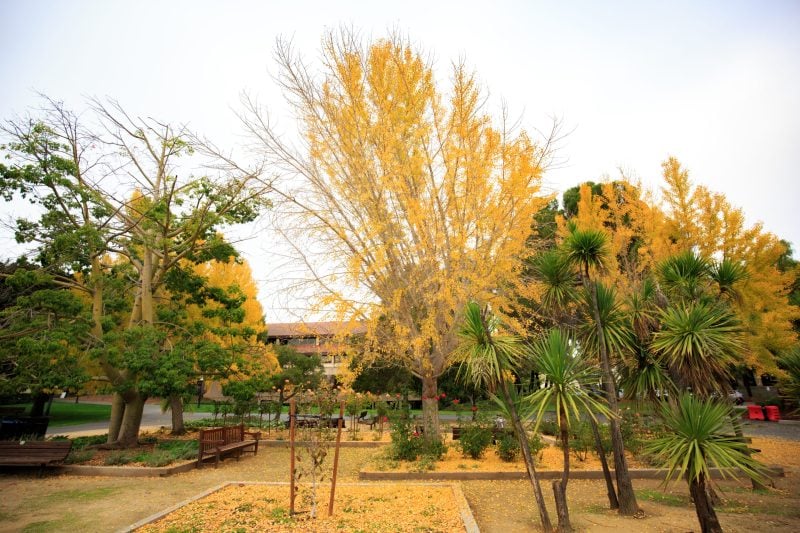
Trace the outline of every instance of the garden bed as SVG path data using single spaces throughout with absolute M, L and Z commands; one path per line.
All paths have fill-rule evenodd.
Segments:
M 502 461 L 491 446 L 479 460 L 467 457 L 451 442 L 445 455 L 437 461 L 424 458 L 416 461 L 400 461 L 391 459 L 389 449 L 376 455 L 359 473 L 359 479 L 365 481 L 442 480 L 501 480 L 528 479 L 525 465 L 521 458 L 510 462 Z M 800 467 L 800 459 L 797 455 L 797 443 L 780 439 L 754 438 L 752 446 L 762 451 L 754 456 L 766 465 L 770 465 L 770 475 L 776 477 L 785 475 L 783 466 Z M 556 446 L 545 446 L 536 456 L 536 470 L 542 479 L 555 479 L 561 476 L 563 465 L 563 451 Z M 573 454 L 570 458 L 570 476 L 574 479 L 603 479 L 602 466 L 596 454 L 588 453 L 582 461 Z M 664 479 L 667 470 L 655 468 L 627 452 L 629 470 L 633 479 Z M 716 478 L 724 477 L 717 469 L 712 469 L 712 475 Z M 609 468 L 613 468 L 613 463 L 609 457 Z
M 329 532 L 365 530 L 411 532 L 423 530 L 433 532 L 478 531 L 470 509 L 459 487 L 447 484 L 341 484 L 337 486 L 334 515 L 327 517 L 328 484 L 318 488 L 318 517 L 313 519 L 309 515 L 308 486 L 302 486 L 296 502 L 298 512 L 293 516 L 289 514 L 288 483 L 228 483 L 132 525 L 126 530 L 139 532 L 267 530 L 278 532 L 303 531 Z

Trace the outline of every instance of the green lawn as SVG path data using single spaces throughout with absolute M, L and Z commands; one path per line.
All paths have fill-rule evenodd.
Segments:
M 73 400 L 63 401 L 54 400 L 50 412 L 50 418 L 49 427 L 58 427 L 88 423 L 108 421 L 110 418 L 111 409 L 110 405 L 87 404 L 81 403 L 75 404 Z M 27 404 L 21 405 L 27 409 L 25 415 L 29 413 L 31 405 Z

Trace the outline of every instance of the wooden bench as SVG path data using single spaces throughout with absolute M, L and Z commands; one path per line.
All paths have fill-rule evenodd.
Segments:
M 209 456 L 215 457 L 215 469 L 224 454 L 233 453 L 238 461 L 243 451 L 249 451 L 256 455 L 258 450 L 258 442 L 260 438 L 260 432 L 245 431 L 243 423 L 235 426 L 227 426 L 200 430 L 199 437 L 197 468 L 202 468 L 203 460 Z M 245 439 L 250 435 L 253 439 Z
M 38 466 L 42 469 L 46 466 L 64 462 L 71 449 L 73 443 L 69 440 L 55 441 L 28 441 L 0 441 L 0 465 L 15 466 Z
M 368 419 L 368 411 L 362 411 L 358 419 L 357 418 L 357 423 L 360 424 L 368 425 L 370 429 L 374 429 L 374 427 L 378 421 L 378 416 L 374 416 Z

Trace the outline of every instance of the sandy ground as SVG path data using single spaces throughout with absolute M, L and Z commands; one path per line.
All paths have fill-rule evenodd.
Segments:
M 226 460 L 219 469 L 207 468 L 165 478 L 119 478 L 46 475 L 40 479 L 35 472 L 0 473 L 0 531 L 81 531 L 98 532 L 115 531 L 226 481 L 288 481 L 288 449 L 264 447 L 255 458 L 248 455 L 240 461 Z M 753 446 L 762 448 L 762 460 L 767 463 L 781 463 L 788 468 L 786 477 L 778 479 L 776 488 L 767 494 L 752 494 L 747 482 L 727 481 L 721 485 L 726 504 L 718 511 L 724 530 L 733 532 L 800 531 L 800 443 L 795 441 L 754 439 Z M 686 532 L 699 530 L 693 507 L 688 501 L 686 484 L 679 482 L 672 483 L 664 493 L 658 481 L 634 480 L 640 503 L 646 514 L 644 519 L 623 518 L 607 510 L 604 484 L 594 481 L 571 480 L 568 489 L 573 525 L 580 531 L 641 531 Z M 474 481 L 460 483 L 482 531 L 503 533 L 537 531 L 538 520 L 529 484 L 523 481 Z M 379 449 L 345 449 L 341 450 L 340 477 L 341 481 L 357 481 L 358 471 Z M 551 507 L 551 518 L 555 520 L 550 487 L 544 484 L 545 497 Z

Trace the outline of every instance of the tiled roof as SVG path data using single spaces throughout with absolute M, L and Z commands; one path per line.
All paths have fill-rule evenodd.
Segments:
M 366 332 L 366 327 L 360 322 L 332 322 L 307 322 L 285 323 L 272 323 L 266 324 L 268 337 L 283 337 L 326 336 L 332 336 L 342 334 L 360 334 Z

